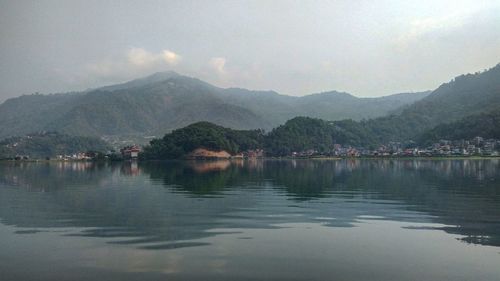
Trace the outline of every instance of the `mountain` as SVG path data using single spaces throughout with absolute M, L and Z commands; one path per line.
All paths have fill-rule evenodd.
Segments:
M 429 92 L 400 94 L 378 98 L 358 98 L 346 93 L 329 92 L 300 97 L 287 96 L 270 91 L 253 91 L 236 88 L 223 89 L 209 84 L 198 79 L 180 75 L 174 72 L 163 72 L 124 83 L 76 93 L 43 95 L 37 94 L 10 99 L 0 105 L 0 138 L 31 133 L 37 131 L 57 131 L 69 134 L 94 136 L 111 135 L 160 135 L 196 122 L 205 121 L 235 129 L 251 129 L 262 128 L 268 130 L 296 116 L 308 116 L 332 120 L 336 120 L 348 118 L 358 120 L 386 115 L 425 97 Z
M 470 139 L 476 136 L 491 138 L 500 138 L 500 64 L 484 72 L 459 76 L 448 83 L 444 84 L 422 99 L 393 112 L 387 116 L 366 120 L 357 121 L 349 119 L 330 121 L 308 117 L 295 117 L 265 134 L 253 138 L 253 146 L 264 148 L 268 156 L 280 156 L 289 155 L 295 151 L 303 151 L 311 149 L 327 153 L 337 144 L 370 148 L 393 141 L 398 141 L 409 144 L 416 140 L 421 144 L 428 144 L 440 139 L 456 140 L 461 139 Z M 212 124 L 205 124 L 201 126 L 195 126 L 177 130 L 161 139 L 152 141 L 148 149 L 150 158 L 156 156 L 160 158 L 179 157 L 198 147 L 213 149 L 223 149 L 234 152 L 239 145 L 238 139 L 226 137 L 227 128 L 219 128 Z M 347 94 L 335 93 L 308 96 L 302 105 L 307 104 L 307 100 L 320 100 L 322 105 L 328 102 L 322 99 L 328 95 L 335 95 L 339 105 L 353 97 Z M 271 93 L 265 97 L 276 104 L 279 96 L 275 93 Z M 296 101 L 290 99 L 286 106 L 292 109 Z M 191 146 L 180 148 L 185 142 Z M 244 95 L 244 90 L 239 89 L 240 95 Z M 186 131 L 190 133 L 178 134 Z M 253 101 L 260 100 L 254 97 Z
M 76 101 L 79 100 L 82 94 L 70 93 L 66 94 L 40 95 L 42 94 L 25 95 L 17 98 L 9 99 L 0 105 L 0 139 L 9 136 L 23 135 L 45 129 L 46 125 L 62 118 L 64 114 L 71 110 Z
M 121 89 L 109 92 L 98 90 L 88 93 L 68 112 L 60 119 L 47 125 L 49 129 L 54 129 L 73 134 L 83 132 L 87 135 L 113 135 L 136 134 L 155 134 L 159 132 L 166 132 L 202 120 L 234 128 L 257 128 L 266 122 L 262 118 L 247 109 L 226 103 L 209 88 L 197 83 L 186 83 L 170 80 L 133 88 Z
M 68 96 L 64 95 L 30 95 L 8 100 L 0 106 L 0 137 L 19 135 L 41 130 L 54 130 L 70 134 L 99 136 L 104 135 L 146 135 L 162 133 L 202 120 L 211 122 L 234 128 L 257 128 L 267 124 L 261 117 L 245 108 L 226 103 L 218 94 L 218 88 L 196 79 L 168 73 L 169 75 L 158 74 L 145 78 L 118 85 L 110 86 Z
M 107 86 L 101 87 L 97 89 L 104 91 L 111 91 L 120 90 L 138 87 L 145 86 L 155 83 L 164 81 L 173 78 L 179 78 L 182 76 L 177 73 L 173 71 L 167 71 L 163 72 L 158 72 L 153 74 L 146 77 L 136 79 L 123 83 Z
M 348 119 L 359 120 L 373 118 L 383 116 L 396 110 L 403 106 L 408 105 L 427 96 L 431 91 L 412 93 L 404 93 L 375 98 L 359 98 L 346 93 L 334 91 L 313 94 L 300 97 L 281 95 L 272 91 L 268 91 L 264 92 L 233 88 L 223 90 L 224 98 L 228 103 L 240 106 L 246 107 L 260 116 L 265 116 L 269 123 L 274 127 L 284 123 L 288 120 L 298 116 L 306 116 L 328 120 L 335 120 Z M 265 129 L 270 129 L 270 127 L 265 127 Z
M 494 67 L 483 72 L 458 76 L 448 83 L 443 84 L 424 98 L 414 103 L 404 107 L 396 113 L 362 122 L 362 124 L 372 135 L 376 136 L 378 142 L 401 141 L 417 138 L 426 131 L 431 129 L 441 124 L 454 122 L 469 116 L 500 109 L 500 63 Z
M 418 143 L 427 144 L 436 142 L 442 139 L 449 140 L 459 140 L 463 139 L 468 140 L 472 139 L 477 136 L 480 136 L 487 139 L 493 138 L 494 139 L 500 139 L 500 109 L 489 112 L 469 116 L 454 122 L 442 124 L 437 126 L 432 129 L 425 132 L 418 138 Z

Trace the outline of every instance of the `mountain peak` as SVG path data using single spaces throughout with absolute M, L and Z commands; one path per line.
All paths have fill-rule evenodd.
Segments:
M 304 96 L 301 98 L 312 99 L 331 99 L 333 96 L 333 98 L 342 99 L 357 99 L 356 97 L 350 94 L 345 92 L 332 91 L 328 91 L 326 92 L 322 92 Z
M 173 71 L 165 71 L 163 72 L 157 72 L 148 76 L 132 80 L 119 84 L 101 87 L 96 90 L 109 91 L 121 90 L 131 88 L 139 87 L 154 83 L 161 82 L 173 78 L 181 77 L 183 76 Z
M 135 80 L 142 80 L 150 82 L 158 82 L 166 80 L 174 77 L 178 77 L 181 76 L 181 75 L 174 71 L 165 71 L 161 72 L 157 72 L 145 77 L 137 79 Z

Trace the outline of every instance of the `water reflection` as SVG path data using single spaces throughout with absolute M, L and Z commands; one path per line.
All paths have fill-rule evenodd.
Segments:
M 283 224 L 318 222 L 327 227 L 351 227 L 363 221 L 384 220 L 415 223 L 406 229 L 430 229 L 418 223 L 432 223 L 437 225 L 434 229 L 461 236 L 463 242 L 486 245 L 500 246 L 500 203 L 499 160 L 488 160 L 340 160 L 336 161 L 316 160 L 221 161 L 213 162 L 171 162 L 102 164 L 81 162 L 35 163 L 0 163 L 0 223 L 17 227 L 17 234 L 33 234 L 58 228 L 77 227 L 84 230 L 60 235 L 111 238 L 110 243 L 159 250 L 208 245 L 206 242 L 196 242 L 191 240 L 218 235 L 214 229 L 262 229 L 281 228 Z

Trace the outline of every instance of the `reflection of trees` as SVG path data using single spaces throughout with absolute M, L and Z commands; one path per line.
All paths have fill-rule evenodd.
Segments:
M 446 160 L 438 161 L 416 160 L 343 160 L 334 161 L 306 160 L 268 160 L 204 162 L 147 162 L 134 167 L 130 161 L 116 165 L 89 163 L 53 163 L 49 164 L 11 163 L 0 165 L 0 218 L 3 223 L 24 227 L 57 227 L 62 226 L 93 227 L 83 235 L 102 237 L 141 237 L 119 243 L 145 244 L 147 248 L 167 248 L 174 241 L 206 237 L 208 229 L 239 226 L 246 227 L 266 227 L 291 218 L 286 216 L 272 219 L 264 219 L 275 214 L 291 214 L 296 212 L 285 199 L 292 199 L 304 216 L 293 220 L 310 220 L 317 217 L 335 217 L 336 221 L 327 224 L 333 226 L 350 226 L 361 215 L 383 216 L 391 220 L 428 221 L 429 215 L 433 222 L 448 225 L 442 230 L 465 236 L 464 241 L 474 243 L 500 246 L 500 192 L 498 174 L 500 162 L 496 160 Z
M 500 192 L 498 174 L 500 164 L 498 160 L 374 160 L 350 162 L 340 161 L 318 165 L 310 162 L 295 166 L 285 163 L 282 168 L 268 170 L 277 174 L 273 177 L 277 184 L 285 186 L 286 190 L 294 196 L 299 198 L 324 197 L 338 197 L 361 196 L 365 199 L 388 200 L 404 202 L 404 207 L 409 210 L 427 213 L 435 217 L 435 222 L 453 226 L 444 229 L 448 232 L 467 236 L 463 240 L 468 242 L 500 246 Z M 398 219 L 393 217 L 388 219 Z
M 220 228 L 224 225 L 218 220 L 231 210 L 252 206 L 253 200 L 248 196 L 233 196 L 229 198 L 210 198 L 202 201 L 198 198 L 172 193 L 170 189 L 157 188 L 145 177 L 138 173 L 128 173 L 131 169 L 129 161 L 120 166 L 98 165 L 85 166 L 87 175 L 80 177 L 81 170 L 70 168 L 61 170 L 61 166 L 54 164 L 32 164 L 21 167 L 0 166 L 4 180 L 0 184 L 0 219 L 2 223 L 25 228 L 79 227 L 89 228 L 75 235 L 115 238 L 131 238 L 114 243 L 140 245 L 147 249 L 166 249 L 179 247 L 198 246 L 196 243 L 176 243 L 180 240 L 190 240 L 215 235 L 215 232 L 205 232 L 210 229 Z M 177 171 L 179 165 L 159 165 L 157 171 Z M 43 177 L 47 182 L 40 182 L 40 186 L 49 187 L 45 189 L 39 188 L 36 180 Z M 50 179 L 54 181 L 50 188 Z M 207 179 L 213 177 L 207 174 Z M 150 173 L 156 169 L 149 169 Z M 203 181 L 194 181 L 195 184 Z M 174 174 L 174 178 L 179 176 Z
M 349 168 L 337 161 L 312 161 L 302 160 L 296 161 L 280 160 L 270 161 L 254 160 L 236 161 L 224 160 L 220 161 L 208 161 L 154 162 L 142 163 L 140 168 L 154 180 L 160 180 L 167 186 L 172 187 L 179 191 L 190 193 L 194 195 L 209 195 L 219 193 L 230 187 L 247 184 L 262 185 L 267 182 L 274 184 L 276 189 L 284 189 L 290 195 L 300 200 L 323 197 L 327 188 L 332 187 L 336 180 L 335 175 L 347 169 L 352 169 L 352 163 Z
M 441 161 L 403 161 L 387 163 L 384 169 L 373 168 L 372 177 L 369 183 L 379 185 L 377 198 L 386 198 L 404 201 L 408 209 L 427 213 L 433 215 L 436 222 L 452 226 L 444 229 L 448 232 L 466 236 L 462 240 L 473 243 L 493 245 L 500 246 L 500 194 L 498 174 L 500 163 L 496 160 L 445 160 Z
M 42 163 L 22 162 L 8 162 L 0 163 L 0 184 L 4 184 L 16 186 L 32 191 L 48 191 L 66 188 L 66 187 L 84 182 L 89 185 L 97 183 L 109 174 L 109 170 L 105 169 L 110 166 L 105 163 L 83 162 L 64 162 L 60 162 L 50 163 L 46 162 Z
M 152 180 L 161 180 L 163 184 L 172 188 L 180 192 L 184 192 L 199 196 L 219 194 L 227 188 L 242 184 L 249 181 L 258 180 L 258 176 L 256 166 L 250 162 L 250 164 L 240 161 L 220 160 L 222 161 L 196 161 L 152 162 L 143 163 L 141 167 L 145 173 L 149 174 Z
M 309 160 L 283 161 L 262 161 L 260 169 L 242 165 L 231 165 L 224 170 L 208 171 L 200 173 L 200 169 L 193 168 L 194 163 L 189 167 L 176 166 L 178 170 L 161 169 L 153 178 L 162 178 L 165 184 L 174 185 L 180 190 L 198 195 L 214 194 L 232 186 L 239 186 L 249 182 L 262 185 L 269 181 L 275 189 L 284 191 L 292 198 L 298 201 L 325 198 L 338 198 L 349 200 L 356 198 L 360 200 L 387 200 L 403 202 L 406 210 L 427 213 L 435 217 L 435 222 L 457 227 L 447 227 L 445 231 L 467 236 L 462 240 L 474 243 L 500 245 L 500 193 L 498 175 L 500 162 L 496 160 L 371 160 L 313 161 Z M 383 214 L 390 219 L 409 219 L 392 216 L 390 211 Z M 355 220 L 355 216 L 343 220 Z

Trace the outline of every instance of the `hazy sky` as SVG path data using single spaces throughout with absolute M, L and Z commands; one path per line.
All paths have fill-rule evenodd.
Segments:
M 284 94 L 299 95 L 330 90 L 346 91 L 358 96 L 378 96 L 400 92 L 432 89 L 460 74 L 482 70 L 500 63 L 500 1 L 422 1 L 209 1 L 89 1 L 42 1 L 0 0 L 0 102 L 9 97 L 36 92 L 48 93 L 87 89 L 143 76 L 159 71 L 170 70 L 196 77 L 222 87 L 236 86 L 252 89 L 272 89 Z

